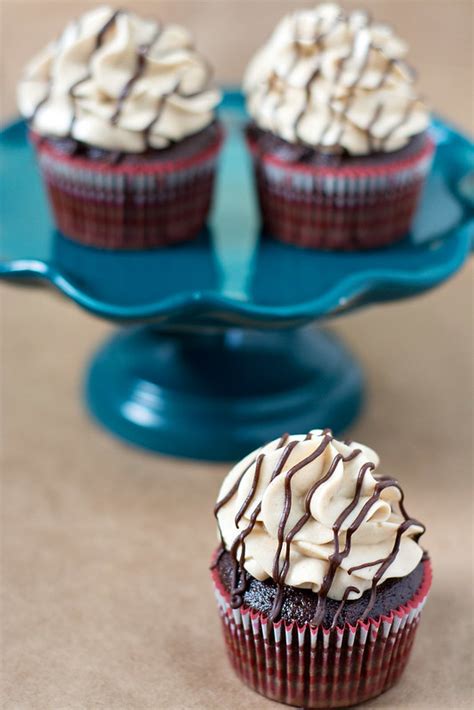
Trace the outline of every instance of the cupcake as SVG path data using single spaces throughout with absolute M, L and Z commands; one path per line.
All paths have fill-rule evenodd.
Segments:
M 247 129 L 247 140 L 253 158 L 263 226 L 266 233 L 284 242 L 305 247 L 344 250 L 365 249 L 387 245 L 403 238 L 409 230 L 424 180 L 430 168 L 434 145 L 427 132 L 430 114 L 416 91 L 414 71 L 405 63 L 406 45 L 387 25 L 375 22 L 363 11 L 344 12 L 337 4 L 323 4 L 313 9 L 293 12 L 282 19 L 268 41 L 249 63 L 244 79 L 247 107 L 252 120 Z
M 203 227 L 210 207 L 215 165 L 223 134 L 214 114 L 221 95 L 211 84 L 211 73 L 208 63 L 195 49 L 189 31 L 181 26 L 141 19 L 134 13 L 103 6 L 89 11 L 68 25 L 58 39 L 50 44 L 30 62 L 18 87 L 18 105 L 28 123 L 57 227 L 67 237 L 87 245 L 110 249 L 141 249 L 173 244 L 196 237 Z
M 213 558 L 212 574 L 228 656 L 238 676 L 250 687 L 269 698 L 292 705 L 314 708 L 346 707 L 383 693 L 398 680 L 407 662 L 431 581 L 431 563 L 418 541 L 426 528 L 408 515 L 399 483 L 391 477 L 377 475 L 378 457 L 370 448 L 354 442 L 337 441 L 329 430 L 315 430 L 306 435 L 284 436 L 247 456 L 229 472 L 222 485 L 215 510 L 221 543 Z

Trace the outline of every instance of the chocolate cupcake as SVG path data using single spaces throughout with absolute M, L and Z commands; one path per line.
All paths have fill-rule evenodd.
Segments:
M 418 541 L 426 528 L 406 512 L 403 493 L 396 479 L 375 474 L 379 461 L 374 451 L 358 443 L 336 441 L 329 430 L 315 430 L 306 435 L 286 435 L 249 455 L 232 469 L 223 482 L 215 509 L 221 543 L 213 558 L 212 575 L 229 659 L 240 678 L 257 692 L 280 702 L 311 708 L 346 707 L 383 693 L 397 681 L 406 666 L 431 581 L 431 563 Z
M 142 19 L 130 12 L 99 6 L 69 24 L 58 39 L 50 44 L 31 61 L 18 87 L 18 101 L 21 112 L 28 122 L 57 226 L 67 236 L 84 244 L 111 249 L 139 249 L 172 244 L 196 237 L 204 225 L 211 202 L 215 164 L 223 133 L 214 115 L 221 95 L 211 84 L 211 74 L 208 62 L 195 50 L 189 32 L 181 26 Z
M 405 63 L 406 46 L 387 25 L 375 22 L 363 11 L 345 12 L 336 4 L 323 4 L 311 10 L 296 11 L 283 18 L 268 41 L 250 62 L 244 78 L 247 106 L 252 119 L 247 131 L 248 144 L 253 157 L 263 225 L 268 234 L 285 242 L 305 247 L 348 250 L 365 249 L 387 245 L 403 238 L 409 230 L 424 180 L 430 168 L 434 145 L 427 132 L 429 116 L 426 106 L 417 94 L 413 70 Z

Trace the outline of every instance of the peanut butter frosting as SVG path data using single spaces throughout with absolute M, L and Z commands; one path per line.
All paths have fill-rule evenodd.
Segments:
M 390 152 L 403 148 L 413 136 L 423 132 L 429 124 L 429 111 L 416 90 L 414 73 L 405 61 L 407 46 L 388 25 L 372 21 L 368 13 L 361 11 L 344 12 L 337 4 L 327 3 L 311 9 L 292 12 L 282 19 L 267 42 L 251 61 L 245 74 L 244 81 L 248 110 L 258 127 L 268 131 L 291 143 L 302 143 L 326 152 L 346 152 L 353 155 L 363 155 L 378 151 Z
M 211 73 L 207 61 L 195 50 L 190 33 L 182 26 L 141 19 L 134 13 L 102 6 L 87 12 L 69 24 L 57 40 L 51 43 L 30 62 L 18 87 L 18 103 L 21 112 L 35 132 L 46 137 L 71 137 L 88 145 L 108 150 L 139 153 L 149 148 L 163 148 L 203 129 L 214 120 L 214 111 L 220 100 L 220 92 L 210 85 Z
M 231 604 L 236 607 L 242 603 L 247 573 L 258 580 L 273 579 L 279 587 L 272 614 L 275 619 L 280 611 L 283 586 L 310 589 L 319 595 L 316 624 L 324 617 L 325 598 L 345 601 L 359 598 L 367 589 L 372 591 L 366 614 L 374 604 L 377 587 L 387 579 L 404 577 L 415 569 L 424 554 L 418 540 L 425 526 L 408 516 L 403 503 L 403 492 L 395 479 L 375 474 L 379 461 L 377 454 L 361 443 L 337 441 L 329 430 L 314 430 L 306 435 L 285 435 L 247 456 L 231 470 L 222 484 L 215 510 L 223 550 L 229 551 L 235 562 L 234 579 Z

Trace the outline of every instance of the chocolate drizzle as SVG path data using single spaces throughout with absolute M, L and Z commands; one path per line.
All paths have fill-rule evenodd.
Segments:
M 383 54 L 383 49 L 370 41 L 356 71 L 354 78 L 346 87 L 347 93 L 342 100 L 342 106 L 336 110 L 332 106 L 333 100 L 341 97 L 336 97 L 337 86 L 348 64 L 355 56 L 360 31 L 370 28 L 373 20 L 368 13 L 364 13 L 364 20 L 354 32 L 349 52 L 340 61 L 333 80 L 333 89 L 328 101 L 329 117 L 314 145 L 304 141 L 299 134 L 299 129 L 311 99 L 311 91 L 313 83 L 320 74 L 320 61 L 303 86 L 305 97 L 301 110 L 297 114 L 293 122 L 292 131 L 296 141 L 300 145 L 321 150 L 342 150 L 340 143 L 344 134 L 349 112 L 357 95 L 357 91 L 367 68 L 372 50 Z M 374 145 L 374 138 L 371 131 L 378 120 L 383 110 L 383 105 L 379 102 L 366 127 L 368 147 L 369 151 L 384 149 L 389 138 L 407 122 L 416 101 L 410 101 L 403 115 L 386 135 L 379 139 L 378 146 Z M 308 43 L 298 38 L 298 23 L 296 19 L 295 36 L 293 42 L 294 58 L 286 72 L 282 76 L 273 72 L 267 83 L 267 97 L 282 81 L 290 83 L 290 76 L 302 55 L 303 51 L 308 52 Z M 316 50 L 322 50 L 325 40 L 331 35 L 341 22 L 349 20 L 347 16 L 340 12 L 324 32 L 318 31 L 322 17 L 317 18 L 311 46 Z M 413 72 L 410 66 L 401 60 L 387 57 L 385 67 L 378 82 L 371 90 L 378 91 L 384 87 L 395 66 L 405 67 L 413 79 Z M 333 120 L 341 124 L 337 133 L 331 141 L 331 145 L 325 145 L 325 141 L 331 128 Z M 276 114 L 284 101 L 284 87 L 281 91 L 282 95 L 273 108 L 272 124 L 275 125 Z
M 349 515 L 356 507 L 360 499 L 364 478 L 367 472 L 375 469 L 374 463 L 366 463 L 361 468 L 358 475 L 354 497 L 350 504 L 343 510 L 334 523 L 333 529 L 334 552 L 329 558 L 329 566 L 320 588 L 317 608 L 313 623 L 319 626 L 324 616 L 327 596 L 334 580 L 336 573 L 345 557 L 350 553 L 352 535 L 358 528 L 365 518 L 365 506 L 347 531 L 346 536 L 345 548 L 340 552 L 339 539 L 339 535 L 342 525 Z
M 395 123 L 385 134 L 382 139 L 382 146 L 384 146 L 395 131 L 403 125 L 408 122 L 413 109 L 415 107 L 416 101 L 414 100 L 407 104 L 405 111 L 400 120 Z
M 299 532 L 310 516 L 309 508 L 312 496 L 319 486 L 331 477 L 339 461 L 335 458 L 326 476 L 313 487 L 305 502 L 305 513 L 287 535 L 284 540 L 285 527 L 291 510 L 291 480 L 297 472 L 323 454 L 332 439 L 331 434 L 325 434 L 321 443 L 314 452 L 292 467 L 285 475 L 285 497 L 284 506 L 278 528 L 278 543 L 273 565 L 272 576 L 278 587 L 272 610 L 269 618 L 274 621 L 280 615 L 283 598 L 283 589 L 290 564 L 290 544 L 294 536 Z M 283 565 L 280 570 L 280 557 L 284 542 L 286 543 L 285 556 Z
M 137 48 L 136 67 L 133 74 L 123 87 L 118 97 L 116 107 L 109 120 L 112 126 L 117 125 L 126 102 L 130 96 L 136 83 L 143 75 L 146 69 L 149 54 L 161 36 L 163 29 L 162 24 L 157 24 L 152 39 L 146 44 Z M 119 16 L 129 13 L 125 10 L 120 9 L 113 12 L 97 33 L 94 46 L 88 58 L 86 74 L 71 85 L 68 91 L 72 104 L 72 116 L 67 134 L 63 138 L 72 139 L 74 125 L 77 119 L 75 101 L 77 88 L 84 83 L 92 78 L 93 74 L 92 64 L 95 56 L 103 45 L 107 33 L 114 25 Z M 198 55 L 205 71 L 205 76 L 202 89 L 192 92 L 182 92 L 181 87 L 186 69 L 178 78 L 171 90 L 163 94 L 158 100 L 155 115 L 142 132 L 146 149 L 151 149 L 149 136 L 162 115 L 167 99 L 175 93 L 184 98 L 191 98 L 208 89 L 212 76 L 212 70 L 205 58 Z M 46 94 L 36 106 L 30 118 L 30 122 L 32 125 L 39 111 L 50 99 L 53 86 L 53 80 L 51 75 L 47 82 Z M 164 58 L 176 49 L 171 48 L 155 54 L 155 58 Z M 123 155 L 121 151 L 112 151 L 112 162 L 118 162 Z M 79 35 L 80 23 L 76 21 L 76 34 Z M 196 51 L 193 46 L 189 45 L 190 50 Z
M 338 15 L 329 29 L 324 32 L 317 33 L 314 39 L 314 43 L 315 47 L 320 48 L 324 39 L 329 35 L 342 19 L 342 15 Z M 308 104 L 310 100 L 311 88 L 314 81 L 320 73 L 319 61 L 318 64 L 306 82 L 304 87 L 305 95 L 305 103 Z M 298 139 L 298 130 L 299 124 L 305 114 L 306 106 L 304 103 L 303 106 L 296 118 L 293 127 L 294 134 Z M 318 19 L 315 30 L 319 30 L 320 17 Z
M 234 608 L 241 606 L 243 600 L 242 596 L 246 588 L 246 583 L 244 566 L 245 556 L 245 539 L 252 531 L 255 525 L 257 518 L 261 511 L 261 503 L 259 503 L 252 512 L 249 524 L 236 538 L 230 550 L 234 563 L 231 605 Z M 257 488 L 263 456 L 259 455 L 244 471 L 226 496 L 215 505 L 215 513 L 216 517 L 223 504 L 232 498 L 232 497 L 238 489 L 240 482 L 252 465 L 256 465 L 257 474 L 254 478 L 252 486 L 251 495 L 246 498 L 246 507 L 242 511 L 242 516 L 250 503 Z M 272 474 L 271 481 L 280 474 L 293 448 L 297 445 L 297 441 L 292 441 L 284 449 Z M 286 442 L 290 435 L 286 434 L 282 436 L 277 445 L 277 449 L 281 448 Z M 239 561 L 237 559 L 237 550 L 241 548 Z
M 374 150 L 374 146 L 372 134 L 372 130 L 375 125 L 380 117 L 382 113 L 383 109 L 383 104 L 379 103 L 376 107 L 374 112 L 366 128 L 369 148 L 370 151 Z
M 75 100 L 75 90 L 82 84 L 91 79 L 92 75 L 92 62 L 94 57 L 102 46 L 106 35 L 108 31 L 113 25 L 120 14 L 124 12 L 123 10 L 116 10 L 104 24 L 97 35 L 94 47 L 88 59 L 87 72 L 85 76 L 75 82 L 69 89 L 69 95 L 72 101 L 73 113 L 68 133 L 68 137 L 71 137 L 76 119 Z
M 158 25 L 150 42 L 138 49 L 136 69 L 134 73 L 124 86 L 118 98 L 116 110 L 114 112 L 110 120 L 113 125 L 117 123 L 126 100 L 131 93 L 136 82 L 140 79 L 146 68 L 146 60 L 149 53 L 160 36 L 162 29 L 160 25 Z
M 332 527 L 334 550 L 328 559 L 328 566 L 318 593 L 316 611 L 311 622 L 315 627 L 321 624 L 325 616 L 326 602 L 337 572 L 351 551 L 352 537 L 366 519 L 372 508 L 380 499 L 382 492 L 389 487 L 396 488 L 399 493 L 399 507 L 403 520 L 398 527 L 392 549 L 386 557 L 351 567 L 346 571 L 349 575 L 359 569 L 374 566 L 378 567 L 372 579 L 370 598 L 362 618 L 366 618 L 374 606 L 378 584 L 398 554 L 403 534 L 412 526 L 419 526 L 421 530 L 416 539 L 424 532 L 424 526 L 409 516 L 404 506 L 404 495 L 397 481 L 389 477 L 378 477 L 373 491 L 345 532 L 344 547 L 340 548 L 340 534 L 344 523 L 360 502 L 365 476 L 376 468 L 373 462 L 365 462 L 359 469 L 353 498 L 338 516 Z M 315 482 L 305 496 L 304 513 L 285 535 L 285 530 L 292 507 L 292 494 L 291 481 L 297 472 L 324 454 L 333 439 L 332 431 L 325 429 L 319 435 L 321 440 L 313 452 L 284 472 L 284 501 L 277 532 L 277 544 L 272 567 L 272 576 L 277 588 L 272 608 L 269 614 L 269 620 L 276 621 L 281 613 L 287 576 L 290 566 L 291 543 L 310 518 L 311 501 L 318 488 L 333 476 L 339 465 L 356 459 L 361 453 L 361 449 L 355 449 L 345 456 L 337 452 L 323 476 Z M 235 538 L 229 551 L 233 566 L 231 585 L 231 607 L 236 608 L 242 605 L 248 579 L 245 569 L 245 541 L 255 526 L 263 504 L 261 500 L 253 509 L 248 524 Z M 226 494 L 216 505 L 214 510 L 217 520 L 219 511 L 236 495 L 243 477 L 255 466 L 251 486 L 234 519 L 236 529 L 249 507 L 257 490 L 265 454 L 259 452 L 245 468 Z M 270 477 L 270 481 L 281 475 L 291 453 L 299 440 L 288 441 L 289 437 L 286 433 L 276 444 L 275 450 L 282 450 Z M 334 627 L 351 592 L 359 594 L 360 590 L 351 584 L 346 589 L 333 621 Z M 303 441 L 312 440 L 311 431 Z M 226 550 L 221 532 L 222 551 Z
M 355 593 L 359 593 L 360 591 L 357 587 L 353 586 L 348 586 L 345 590 L 341 601 L 334 615 L 333 620 L 331 625 L 331 629 L 336 628 L 338 620 L 349 597 L 350 593 L 354 592 Z

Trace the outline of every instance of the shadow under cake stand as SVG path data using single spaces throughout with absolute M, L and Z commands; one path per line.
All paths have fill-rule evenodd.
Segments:
M 409 297 L 435 287 L 458 271 L 468 257 L 474 230 L 473 203 L 474 148 L 467 138 L 438 118 L 431 128 L 438 150 L 411 233 L 398 245 L 365 253 L 333 253 L 298 249 L 265 238 L 260 233 L 250 164 L 241 133 L 245 117 L 242 95 L 227 91 L 221 113 L 227 131 L 210 225 L 197 241 L 180 246 L 143 252 L 109 252 L 81 246 L 55 232 L 23 121 L 17 121 L 4 128 L 0 135 L 2 191 L 0 277 L 11 279 L 39 279 L 49 283 L 81 307 L 120 326 L 118 332 L 99 349 L 88 366 L 84 386 L 86 403 L 94 418 L 114 434 L 131 443 L 167 454 L 214 460 L 233 460 L 285 431 L 296 432 L 326 426 L 342 432 L 355 418 L 364 399 L 363 371 L 342 343 L 326 330 L 304 326 L 368 304 Z

